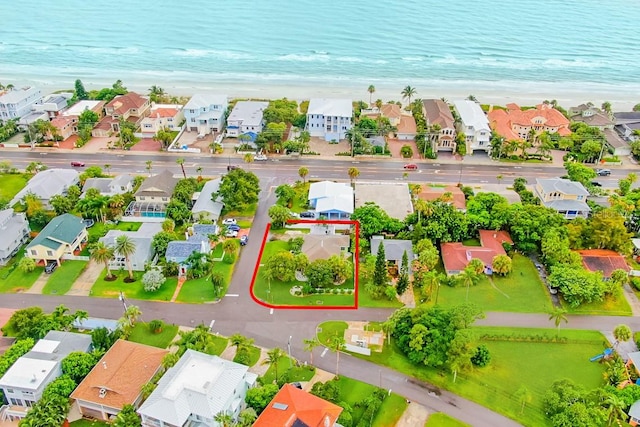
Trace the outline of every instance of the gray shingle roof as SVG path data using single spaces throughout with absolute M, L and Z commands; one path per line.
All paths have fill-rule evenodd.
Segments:
M 219 233 L 219 227 L 215 224 L 194 224 L 193 227 L 194 233 L 197 234 L 204 236 L 214 235 Z
M 41 245 L 53 249 L 57 249 L 63 242 L 69 244 L 73 242 L 76 238 L 85 228 L 82 218 L 66 213 L 52 219 L 38 235 L 31 241 L 27 247 L 28 249 L 37 245 Z
M 200 250 L 201 246 L 200 242 L 190 241 L 172 241 L 168 244 L 165 256 L 168 259 L 172 259 L 178 262 L 184 261 L 191 254 Z
M 590 210 L 589 206 L 585 202 L 574 200 L 552 200 L 554 201 L 544 202 L 545 206 L 553 209 L 559 211 L 578 211 L 589 212 Z
M 42 339 L 45 341 L 52 341 L 60 343 L 55 348 L 55 350 L 49 351 L 44 350 L 36 344 L 33 349 L 24 355 L 23 357 L 42 360 L 53 360 L 60 361 L 72 352 L 81 351 L 90 351 L 92 344 L 92 339 L 90 335 L 86 334 L 75 333 L 59 331 L 51 331 Z
M 10 208 L 0 211 L 0 253 L 4 250 L 8 250 L 10 251 L 14 249 L 15 242 L 20 241 L 24 230 L 30 230 L 29 225 L 24 213 L 14 213 L 14 210 Z
M 168 170 L 164 170 L 163 172 L 148 178 L 141 184 L 138 190 L 135 194 L 136 197 L 143 196 L 171 197 L 178 181 L 178 179 L 173 177 L 173 173 Z
M 408 240 L 384 239 L 379 236 L 374 236 L 371 240 L 371 253 L 375 255 L 377 253 L 380 242 L 382 242 L 385 250 L 385 256 L 386 260 L 391 261 L 401 262 L 404 253 L 406 250 L 409 262 L 411 262 L 414 258 L 412 247 L 412 242 Z
M 563 194 L 572 195 L 583 195 L 588 197 L 589 193 L 581 183 L 560 178 L 553 178 L 543 179 L 539 178 L 535 181 L 541 186 L 544 193 L 546 194 L 555 192 L 559 192 Z
M 19 201 L 28 193 L 34 193 L 39 199 L 47 200 L 55 195 L 65 193 L 69 187 L 78 183 L 79 179 L 79 173 L 71 169 L 47 169 L 36 174 L 18 194 L 14 198 L 11 203 L 12 205 Z
M 98 189 L 101 193 L 108 193 L 110 190 L 109 186 L 112 181 L 112 178 L 88 178 L 82 188 L 83 193 L 92 188 Z

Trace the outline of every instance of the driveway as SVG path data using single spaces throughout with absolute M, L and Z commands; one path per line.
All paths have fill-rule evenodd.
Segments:
M 142 138 L 142 139 L 132 147 L 131 146 L 131 151 L 141 151 L 154 152 L 161 151 L 163 145 L 158 141 L 156 141 L 152 138 Z
M 400 153 L 401 149 L 404 145 L 409 145 L 413 151 L 413 155 L 409 158 L 406 158 L 407 161 L 421 159 L 421 156 L 416 144 L 415 141 L 403 141 L 389 138 L 387 142 L 393 158 L 404 159 Z
M 84 296 L 89 296 L 92 287 L 101 274 L 105 266 L 92 260 L 91 259 L 85 269 L 76 280 L 70 290 L 65 295 Z

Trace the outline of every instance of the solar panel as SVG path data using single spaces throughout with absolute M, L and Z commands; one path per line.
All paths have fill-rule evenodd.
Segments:
M 273 404 L 273 407 L 274 409 L 283 410 L 283 411 L 288 409 L 288 404 L 278 403 L 277 402 Z

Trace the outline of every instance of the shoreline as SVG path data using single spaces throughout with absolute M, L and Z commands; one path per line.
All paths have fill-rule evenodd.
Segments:
M 257 98 L 276 99 L 286 97 L 290 99 L 303 100 L 316 97 L 333 98 L 348 98 L 354 100 L 369 101 L 368 85 L 373 84 L 377 90 L 371 95 L 372 100 L 381 99 L 385 102 L 390 101 L 400 101 L 404 103 L 400 94 L 404 86 L 375 79 L 367 83 L 363 81 L 330 81 L 319 79 L 311 79 L 296 81 L 288 81 L 284 78 L 265 78 L 261 81 L 244 82 L 239 80 L 224 79 L 192 81 L 181 79 L 174 79 L 169 76 L 130 76 L 114 77 L 106 76 L 101 78 L 80 76 L 67 79 L 60 77 L 31 76 L 20 78 L 18 76 L 0 75 L 0 82 L 5 84 L 12 83 L 17 87 L 28 86 L 36 86 L 46 93 L 72 89 L 75 78 L 80 78 L 87 90 L 99 89 L 110 86 L 119 78 L 128 89 L 147 95 L 150 86 L 155 85 L 162 87 L 168 94 L 178 96 L 191 96 L 198 92 L 207 92 L 225 94 L 231 98 Z M 640 88 L 626 87 L 597 83 L 588 83 L 568 89 L 565 83 L 508 81 L 502 82 L 436 81 L 423 81 L 413 84 L 409 80 L 408 84 L 417 89 L 417 95 L 413 98 L 445 98 L 450 102 L 457 99 L 462 99 L 472 94 L 483 104 L 502 105 L 513 102 L 523 106 L 536 105 L 545 100 L 557 100 L 559 105 L 567 108 L 591 101 L 597 106 L 606 101 L 611 103 L 614 111 L 630 111 L 633 106 L 640 102 Z

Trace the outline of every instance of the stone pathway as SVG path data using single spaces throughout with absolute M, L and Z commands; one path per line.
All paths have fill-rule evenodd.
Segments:
M 47 282 L 50 276 L 47 274 L 43 272 L 29 289 L 24 292 L 24 293 L 33 294 L 41 294 L 43 289 Z
M 409 427 L 424 426 L 429 416 L 428 410 L 423 406 L 414 402 L 410 402 L 406 409 L 400 418 L 397 422 L 395 426 L 398 427 Z
M 178 278 L 178 283 L 175 291 L 170 301 L 171 302 L 175 302 L 179 294 L 182 287 L 182 286 L 186 280 L 187 279 L 183 276 Z
M 267 358 L 268 357 L 267 353 L 267 349 L 263 348 L 260 348 L 261 351 L 259 359 L 257 363 L 253 366 L 249 368 L 249 372 L 251 372 L 259 376 L 263 376 L 266 373 L 270 366 L 269 364 L 263 364 L 263 363 Z
M 66 295 L 83 296 L 87 296 L 91 295 L 91 289 L 100 276 L 103 271 L 104 267 L 103 265 L 91 260 L 76 280 Z
M 228 346 L 223 352 L 220 356 L 221 358 L 232 361 L 235 356 L 236 352 L 236 347 L 230 344 Z

